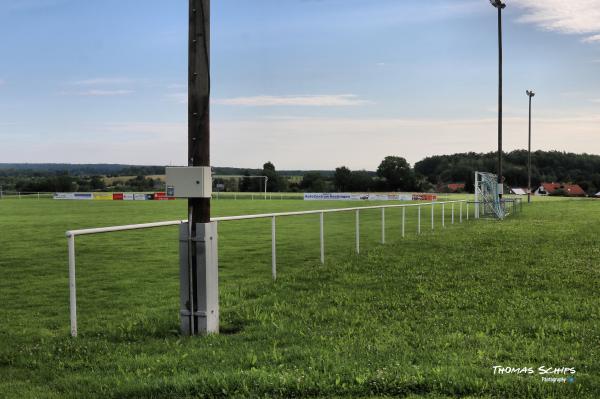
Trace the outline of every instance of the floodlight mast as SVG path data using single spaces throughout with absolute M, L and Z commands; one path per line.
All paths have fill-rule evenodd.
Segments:
M 500 0 L 490 0 L 490 2 L 498 11 L 498 39 L 499 61 L 499 79 L 498 102 L 498 176 L 498 191 L 499 199 L 502 199 L 503 193 L 502 161 L 502 103 L 503 69 L 502 32 L 502 11 L 507 5 Z
M 528 139 L 528 203 L 531 203 L 531 132 L 532 122 L 531 124 L 532 118 L 532 99 L 535 95 L 535 92 L 532 90 L 526 90 L 526 94 L 529 99 L 529 127 L 528 132 L 529 130 Z

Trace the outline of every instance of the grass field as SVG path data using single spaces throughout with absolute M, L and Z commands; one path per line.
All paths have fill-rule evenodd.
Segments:
M 189 339 L 178 335 L 178 268 L 176 227 L 77 238 L 79 338 L 69 338 L 66 230 L 186 218 L 184 201 L 112 202 L 41 200 L 37 201 L 0 200 L 0 398 L 275 397 L 368 397 L 599 398 L 600 390 L 600 201 L 540 201 L 525 207 L 522 214 L 502 222 L 480 220 L 451 225 L 448 211 L 444 230 L 437 209 L 435 231 L 431 232 L 428 209 L 423 212 L 423 235 L 416 236 L 415 209 L 409 211 L 405 238 L 400 238 L 400 210 L 387 211 L 387 245 L 380 245 L 380 210 L 361 212 L 361 256 L 354 255 L 354 213 L 326 215 L 326 265 L 320 265 L 318 215 L 278 220 L 278 282 L 270 281 L 270 220 L 220 223 L 220 294 L 222 335 Z M 221 200 L 212 202 L 215 216 L 351 206 L 355 204 L 330 202 Z M 575 367 L 575 383 L 547 383 L 538 375 L 493 375 L 495 365 L 518 367 Z

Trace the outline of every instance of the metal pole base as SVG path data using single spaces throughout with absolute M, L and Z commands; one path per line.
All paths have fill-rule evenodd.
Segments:
M 201 335 L 219 333 L 219 300 L 218 277 L 218 261 L 217 222 L 196 224 L 196 237 L 188 238 L 188 222 L 180 226 L 179 238 L 180 244 L 180 327 L 182 335 Z M 192 258 L 192 268 L 188 264 L 188 242 L 195 246 Z M 193 318 L 191 312 L 190 303 L 194 305 Z M 190 292 L 193 293 L 192 301 L 190 301 Z M 190 281 L 192 281 L 192 290 L 190 290 Z M 189 274 L 190 268 L 192 272 L 191 279 Z

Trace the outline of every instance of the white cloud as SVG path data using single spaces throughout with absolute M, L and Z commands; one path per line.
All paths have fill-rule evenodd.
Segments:
M 183 123 L 159 123 L 137 122 L 133 122 L 131 123 L 108 123 L 93 127 L 94 129 L 105 133 L 121 135 L 126 134 L 133 136 L 138 136 L 163 138 L 163 139 L 180 135 L 183 141 L 185 140 L 187 133 L 187 124 Z
M 514 0 L 515 5 L 524 9 L 525 13 L 520 19 L 521 22 L 532 23 L 544 29 L 561 33 L 585 35 L 583 42 L 600 42 L 600 0 Z
M 89 90 L 76 92 L 60 92 L 61 95 L 72 96 L 98 97 L 119 96 L 123 96 L 135 93 L 131 90 L 121 89 L 112 90 L 94 89 Z
M 167 89 L 171 89 L 176 90 L 186 89 L 187 87 L 187 86 L 183 84 L 179 84 L 175 83 L 176 84 L 171 84 L 167 85 Z
M 82 95 L 89 96 L 117 96 L 128 95 L 134 92 L 130 90 L 90 90 L 88 91 L 83 93 Z
M 401 155 L 412 163 L 430 155 L 472 151 L 485 152 L 494 151 L 497 144 L 497 121 L 495 117 L 488 118 L 446 120 L 440 119 L 418 119 L 316 118 L 263 119 L 240 121 L 214 121 L 212 157 L 217 165 L 237 165 L 248 167 L 259 165 L 262 159 L 270 159 L 280 168 L 331 168 L 344 164 L 355 169 L 361 168 L 374 169 L 386 155 Z M 599 133 L 600 113 L 573 117 L 536 117 L 534 121 L 534 149 L 596 153 L 600 154 L 600 143 L 597 139 Z M 505 151 L 527 148 L 527 116 L 519 117 L 504 118 L 504 147 Z
M 600 42 L 600 34 L 595 35 L 591 36 L 590 36 L 583 39 L 583 41 L 587 43 L 591 43 Z
M 339 118 L 324 118 L 279 117 L 236 121 L 214 120 L 212 124 L 211 151 L 212 165 L 221 166 L 258 167 L 269 159 L 280 169 L 327 169 L 342 165 L 355 169 L 365 168 L 373 171 L 386 155 L 401 155 L 413 164 L 425 156 L 469 151 L 486 152 L 495 151 L 497 140 L 496 118 L 459 119 Z M 187 126 L 186 122 L 170 123 L 137 122 L 133 123 L 111 123 L 88 126 L 67 126 L 52 141 L 40 140 L 38 136 L 52 134 L 43 130 L 32 135 L 17 135 L 4 128 L 5 136 L 0 129 L 0 158 L 8 162 L 24 162 L 36 159 L 40 162 L 109 162 L 143 164 L 185 164 L 187 151 Z M 589 113 L 571 117 L 537 116 L 534 120 L 533 149 L 595 153 L 600 154 L 600 142 L 597 138 L 600 133 L 600 113 Z M 506 151 L 527 147 L 527 117 L 506 117 L 504 121 L 504 147 Z
M 68 85 L 81 87 L 80 91 L 72 91 L 66 90 L 58 93 L 62 95 L 73 96 L 98 97 L 123 96 L 134 93 L 134 91 L 127 87 L 134 81 L 132 79 L 121 77 L 96 77 L 82 80 L 75 80 L 67 82 Z
M 186 92 L 176 92 L 174 93 L 170 93 L 166 95 L 166 98 L 170 101 L 176 102 L 180 104 L 187 104 L 188 102 L 188 93 Z
M 240 106 L 252 106 L 256 107 L 267 106 L 307 106 L 322 107 L 345 106 L 354 106 L 372 103 L 365 100 L 361 100 L 357 95 L 349 94 L 343 94 L 339 95 L 313 95 L 291 96 L 268 96 L 268 95 L 248 97 L 241 97 L 225 99 L 217 99 L 213 101 L 214 104 Z
M 100 85 L 123 84 L 130 83 L 133 81 L 129 78 L 117 77 L 98 77 L 94 78 L 72 81 L 68 83 L 72 85 L 83 86 L 95 86 Z

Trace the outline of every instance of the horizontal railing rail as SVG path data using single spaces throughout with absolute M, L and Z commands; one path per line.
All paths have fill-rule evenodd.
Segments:
M 320 260 L 323 265 L 325 261 L 324 215 L 332 213 L 349 212 L 355 211 L 355 235 L 356 253 L 360 254 L 360 211 L 381 209 L 381 243 L 385 245 L 385 213 L 386 209 L 402 208 L 402 219 L 401 236 L 405 237 L 406 208 L 417 208 L 417 234 L 421 234 L 422 207 L 431 207 L 431 230 L 435 225 L 435 207 L 441 207 L 442 227 L 446 225 L 446 204 L 451 206 L 451 224 L 455 224 L 455 205 L 459 204 L 459 212 L 458 217 L 459 223 L 463 223 L 463 205 L 466 205 L 466 219 L 469 220 L 469 200 L 454 200 L 452 201 L 437 201 L 422 203 L 398 204 L 365 206 L 275 213 L 228 216 L 210 218 L 214 222 L 223 222 L 259 219 L 271 219 L 271 264 L 272 278 L 276 281 L 277 274 L 276 251 L 276 218 L 309 215 L 320 215 Z M 77 334 L 76 258 L 75 253 L 75 237 L 79 236 L 145 229 L 180 225 L 188 220 L 169 221 L 94 228 L 70 230 L 65 233 L 68 241 L 68 253 L 69 275 L 71 334 L 74 338 Z

